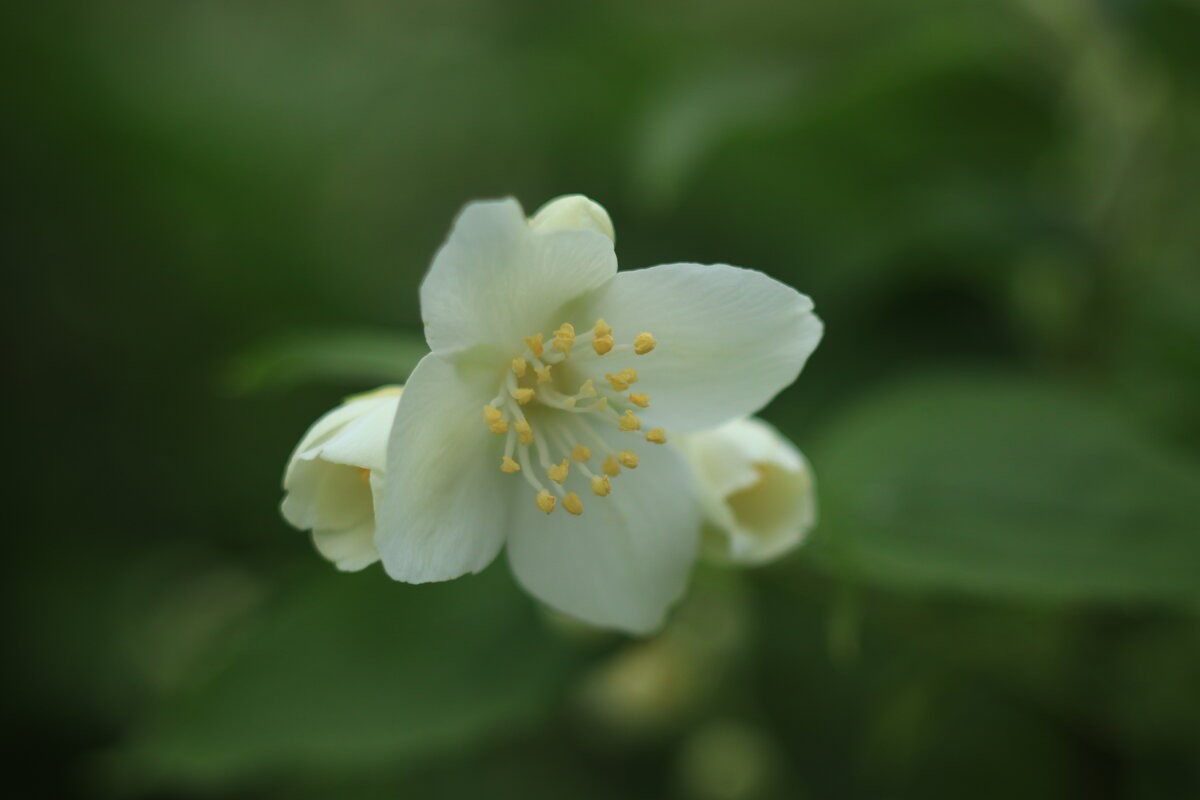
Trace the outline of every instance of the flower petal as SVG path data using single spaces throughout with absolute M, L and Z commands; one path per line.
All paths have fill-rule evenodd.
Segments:
M 794 380 L 821 338 L 822 326 L 808 297 L 762 273 L 724 265 L 673 264 L 619 273 L 604 289 L 588 298 L 583 319 L 603 318 L 613 327 L 617 342 L 630 341 L 640 332 L 651 332 L 658 342 L 654 350 L 639 357 L 628 352 L 594 360 L 591 367 L 598 375 L 634 366 L 641 377 L 636 390 L 651 396 L 650 407 L 640 414 L 649 425 L 667 427 L 668 434 L 699 430 L 757 411 Z
M 581 479 L 576 490 L 584 502 L 583 514 L 575 518 L 559 508 L 548 516 L 537 509 L 531 497 L 519 499 L 514 508 L 508 551 L 510 563 L 519 582 L 531 593 L 554 608 L 593 624 L 643 634 L 659 627 L 669 606 L 683 594 L 698 541 L 699 517 L 688 474 L 679 454 L 668 447 L 641 447 L 639 467 L 612 480 L 612 493 L 603 499 L 587 492 Z M 604 434 L 621 448 L 628 447 L 629 439 L 613 432 Z
M 376 501 L 377 524 L 376 543 L 388 574 L 394 579 L 412 583 L 446 580 L 483 569 L 500 550 L 509 510 L 512 486 L 499 469 L 499 441 L 481 421 L 481 407 L 491 399 L 500 379 L 493 373 L 469 367 L 458 367 L 432 353 L 419 363 L 406 384 L 388 444 L 387 475 Z
M 429 347 L 446 358 L 478 348 L 508 352 L 524 338 L 539 332 L 547 333 L 563 321 L 558 318 L 564 306 L 608 282 L 617 271 L 612 239 L 596 230 L 584 228 L 532 231 L 517 200 L 510 199 L 469 204 L 459 215 L 445 244 L 439 251 L 421 287 L 421 306 Z
M 314 544 L 323 557 L 334 563 L 340 571 L 359 571 L 379 560 L 379 555 L 374 543 L 375 527 L 373 521 L 350 528 L 338 530 L 317 529 L 312 532 Z

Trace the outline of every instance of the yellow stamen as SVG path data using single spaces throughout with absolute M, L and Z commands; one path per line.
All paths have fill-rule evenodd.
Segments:
M 614 340 L 611 335 L 595 336 L 592 342 L 592 346 L 597 355 L 603 355 L 609 352 L 614 347 Z
M 579 443 L 572 451 L 571 457 L 577 461 L 587 461 L 591 456 L 591 452 L 589 448 Z
M 611 384 L 615 391 L 623 391 L 628 389 L 628 383 L 622 379 L 619 375 L 606 374 L 605 377 Z
M 569 323 L 563 323 L 558 330 L 554 332 L 555 339 L 552 345 L 555 349 L 568 356 L 575 339 L 575 331 L 573 326 Z
M 543 367 L 535 367 L 534 370 L 537 376 L 537 383 L 539 384 L 552 382 L 551 371 L 551 365 L 547 365 Z
M 587 398 L 596 397 L 597 393 L 592 380 L 588 378 L 580 387 L 577 393 L 579 397 L 585 397 Z
M 618 428 L 623 431 L 633 431 L 640 430 L 641 426 L 641 420 L 630 410 L 626 410 L 623 416 L 618 419 Z
M 530 388 L 519 388 L 512 392 L 512 396 L 522 405 L 528 404 L 533 398 L 534 394 L 534 390 Z
M 485 405 L 483 408 L 483 418 L 486 424 L 490 425 L 503 419 L 503 415 L 501 410 L 491 405 Z
M 644 332 L 637 335 L 634 341 L 634 348 L 635 354 L 640 355 L 648 353 L 654 349 L 657 343 L 654 337 L 649 332 Z
M 618 452 L 616 457 L 623 466 L 630 469 L 635 469 L 639 463 L 639 458 L 635 453 L 629 450 L 623 450 Z
M 557 483 L 562 484 L 568 476 L 569 468 L 569 464 L 568 460 L 564 458 L 560 464 L 552 466 L 547 470 L 547 474 L 550 479 Z
M 532 429 L 526 419 L 522 418 L 513 423 L 513 428 L 518 434 L 520 444 L 527 445 L 533 443 L 533 434 Z
M 616 457 L 609 455 L 602 464 L 602 470 L 607 476 L 614 477 L 618 476 L 621 470 Z
M 607 324 L 603 318 L 599 318 L 596 323 L 593 330 L 596 337 L 600 337 L 611 336 L 612 332 L 612 328 Z
M 666 443 L 665 431 L 661 427 L 648 431 L 645 437 L 647 441 L 657 444 L 662 444 Z
M 552 512 L 556 504 L 556 498 L 550 494 L 549 490 L 543 489 L 538 492 L 536 499 L 536 504 L 538 508 L 547 514 Z
M 502 463 L 500 467 L 501 471 L 510 474 L 518 472 L 521 468 L 520 465 L 509 456 L 504 456 L 502 459 Z
M 632 384 L 638 382 L 638 374 L 635 368 L 627 368 L 618 373 L 620 380 L 628 384 Z
M 648 394 L 640 393 L 631 393 L 629 396 L 629 401 L 640 407 L 645 408 L 649 406 L 650 399 Z
M 527 367 L 526 359 L 519 357 L 512 359 L 512 370 L 519 379 L 525 376 Z
M 569 492 L 563 499 L 563 507 L 570 513 L 574 515 L 581 515 L 583 512 L 583 506 L 581 501 L 577 494 L 573 492 Z
M 491 432 L 495 434 L 507 434 L 509 427 L 507 420 L 501 419 L 488 425 Z
M 358 468 L 358 476 L 362 482 L 369 483 L 371 472 L 371 470 L 366 468 Z
M 611 482 L 608 475 L 594 475 L 591 480 L 591 489 L 594 494 L 601 497 L 606 496 L 611 492 Z
M 568 408 L 575 408 L 577 404 L 577 398 L 570 396 L 563 398 L 563 404 Z
M 594 407 L 601 412 L 605 411 L 608 407 L 608 397 L 600 397 Z
M 543 334 L 539 333 L 533 336 L 525 338 L 523 341 L 529 348 L 535 357 L 541 357 L 544 351 L 543 338 Z

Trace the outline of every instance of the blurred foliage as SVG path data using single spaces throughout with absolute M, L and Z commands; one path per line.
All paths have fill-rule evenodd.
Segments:
M 155 3 L 137 0 L 14 8 L 2 30 L 9 71 L 7 246 L 15 518 L 4 577 L 9 792 L 19 797 L 294 797 L 1068 798 L 1143 800 L 1200 796 L 1200 463 L 1200 5 L 1193 0 L 1044 0 L 551 4 L 540 2 Z M 726 262 L 762 269 L 814 296 L 828 335 L 799 381 L 763 412 L 813 457 L 824 513 L 812 545 L 776 565 L 744 573 L 698 571 L 691 594 L 661 637 L 640 643 L 567 625 L 541 614 L 498 563 L 481 576 L 438 586 L 396 586 L 379 574 L 336 575 L 276 513 L 283 462 L 308 424 L 346 395 L 403 378 L 422 348 L 417 286 L 455 211 L 470 198 L 515 194 L 529 209 L 565 191 L 591 194 L 611 211 L 625 268 L 672 261 Z

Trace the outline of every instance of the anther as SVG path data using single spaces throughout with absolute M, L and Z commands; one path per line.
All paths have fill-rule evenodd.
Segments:
M 594 494 L 601 497 L 606 496 L 611 492 L 611 482 L 608 475 L 596 475 L 591 478 L 591 489 Z
M 622 465 L 630 469 L 635 469 L 639 463 L 639 458 L 633 451 L 627 450 L 623 450 L 617 452 L 616 456 L 620 463 Z
M 628 383 L 618 375 L 606 374 L 605 377 L 610 383 L 615 391 L 623 391 L 628 389 Z
M 636 369 L 628 368 L 627 369 L 621 370 L 618 376 L 620 380 L 627 384 L 632 384 L 638 382 L 638 374 Z
M 584 445 L 580 444 L 574 447 L 571 454 L 572 458 L 577 461 L 587 461 L 591 456 L 591 452 L 589 448 Z
M 541 357 L 544 351 L 543 340 L 543 335 L 540 333 L 522 340 L 529 348 L 535 357 Z
M 547 514 L 552 512 L 556 504 L 556 498 L 550 494 L 549 490 L 543 489 L 538 492 L 535 502 L 538 508 Z
M 649 395 L 644 393 L 630 393 L 629 398 L 630 402 L 642 408 L 648 408 L 650 399 Z
M 532 429 L 526 419 L 522 418 L 513 422 L 513 428 L 517 433 L 519 437 L 519 444 L 526 445 L 533 443 L 533 434 Z
M 575 337 L 574 327 L 569 323 L 564 323 L 554 333 L 555 338 L 552 347 L 565 355 L 569 355 L 570 350 L 574 343 Z
M 516 377 L 521 378 L 525 376 L 527 367 L 526 359 L 519 357 L 512 359 L 512 369 L 516 376 Z
M 606 476 L 615 477 L 619 475 L 621 470 L 617 460 L 614 456 L 610 455 L 605 460 L 602 465 L 602 470 Z
M 504 419 L 501 411 L 496 407 L 489 405 L 485 405 L 483 409 L 483 416 L 485 423 L 492 432 L 499 434 L 507 433 L 508 429 L 508 422 Z
M 661 428 L 656 428 L 647 432 L 645 437 L 647 441 L 657 444 L 666 444 L 665 430 Z
M 657 343 L 654 337 L 649 332 L 643 332 L 636 336 L 634 342 L 634 348 L 635 354 L 640 355 L 648 353 L 654 349 Z
M 569 464 L 568 460 L 564 458 L 560 464 L 554 465 L 548 468 L 547 474 L 550 479 L 557 483 L 562 484 L 568 476 L 569 468 Z
M 614 338 L 610 335 L 598 335 L 593 339 L 592 344 L 593 349 L 597 355 L 604 355 L 610 351 L 614 345 Z
M 542 367 L 535 367 L 534 370 L 537 376 L 537 383 L 539 384 L 552 382 L 551 371 L 551 365 L 547 365 Z
M 583 506 L 581 501 L 577 494 L 573 492 L 569 492 L 563 499 L 563 507 L 570 513 L 574 515 L 581 515 L 583 512 Z
M 522 405 L 528 404 L 533 398 L 534 394 L 534 390 L 530 388 L 520 388 L 515 390 L 510 394 Z
M 618 428 L 623 431 L 636 431 L 641 429 L 641 420 L 630 410 L 626 410 L 623 415 L 618 420 Z
M 501 471 L 510 474 L 516 473 L 522 469 L 519 464 L 509 456 L 504 456 L 500 467 Z
M 592 380 L 588 378 L 580 387 L 577 393 L 579 397 L 588 397 L 586 398 L 596 397 L 597 393 Z
M 596 321 L 593 331 L 596 337 L 611 336 L 613 330 L 602 317 Z

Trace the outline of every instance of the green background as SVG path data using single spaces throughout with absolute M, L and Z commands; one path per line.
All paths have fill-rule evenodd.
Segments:
M 8 70 L 6 260 L 9 507 L 3 581 L 8 791 L 23 797 L 204 798 L 1029 798 L 1200 798 L 1200 6 L 1193 0 L 919 0 L 553 3 L 515 2 L 141 2 L 22 6 L 2 27 Z M 481 575 L 437 586 L 395 585 L 378 569 L 339 575 L 277 513 L 283 464 L 308 424 L 348 394 L 401 378 L 421 352 L 417 285 L 456 211 L 468 200 L 514 194 L 528 209 L 571 191 L 591 195 L 611 211 L 624 268 L 687 260 L 759 268 L 813 296 L 828 332 L 800 379 L 763 412 L 808 454 L 817 473 L 822 519 L 808 546 L 772 566 L 738 573 L 702 566 L 666 632 L 646 641 L 589 631 L 548 615 L 516 587 L 502 561 Z

